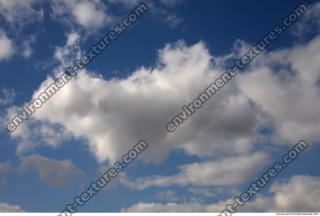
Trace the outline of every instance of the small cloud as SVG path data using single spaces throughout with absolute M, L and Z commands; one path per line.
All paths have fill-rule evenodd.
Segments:
M 3 106 L 11 104 L 14 100 L 16 94 L 14 90 L 12 89 L 2 88 L 2 90 L 0 92 L 0 106 Z
M 54 159 L 47 158 L 43 156 L 39 155 L 32 155 L 30 156 L 26 156 L 21 158 L 21 164 L 19 165 L 19 169 L 21 172 L 25 172 L 31 169 L 35 170 L 39 176 L 40 180 L 46 183 L 51 186 L 58 187 L 62 187 L 76 179 L 85 175 L 84 172 L 75 166 L 72 161 L 68 160 L 59 161 Z
M 5 32 L 1 29 L 0 30 L 0 48 L 1 46 L 0 53 L 0 61 L 8 59 L 14 54 L 15 50 L 13 42 L 9 39 Z
M 165 20 L 169 25 L 171 27 L 175 27 L 182 23 L 183 21 L 184 20 L 180 17 L 174 14 L 169 14 L 165 19 Z
M 180 200 L 175 191 L 168 190 L 166 191 L 161 191 L 156 194 L 156 197 L 157 199 L 171 202 L 176 202 Z
M 0 203 L 0 212 L 4 213 L 5 212 L 24 212 L 24 210 L 18 205 L 12 205 L 7 203 L 1 202 Z
M 31 35 L 30 37 L 23 42 L 21 46 L 22 52 L 22 56 L 25 58 L 30 58 L 33 53 L 32 44 L 36 41 L 36 37 L 35 35 Z
M 107 9 L 103 2 L 99 1 L 92 1 L 84 0 L 79 2 L 74 0 L 66 1 L 59 0 L 57 1 L 51 2 L 51 6 L 53 13 L 53 17 L 58 18 L 68 25 L 73 26 L 76 24 L 84 28 L 85 29 L 90 31 L 99 29 L 105 26 L 110 24 L 113 20 L 112 16 L 106 13 Z

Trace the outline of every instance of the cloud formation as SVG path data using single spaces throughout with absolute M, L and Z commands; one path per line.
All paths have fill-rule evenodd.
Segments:
M 199 162 L 184 165 L 180 167 L 180 172 L 172 176 L 153 176 L 136 180 L 135 182 L 128 181 L 123 183 L 134 189 L 138 189 L 141 190 L 152 186 L 167 187 L 175 185 L 184 186 L 192 185 L 199 186 L 229 186 L 238 185 L 247 181 L 255 176 L 255 173 L 265 165 L 268 158 L 264 153 L 259 152 L 248 155 L 235 157 L 226 158 L 216 161 L 212 161 L 199 163 Z
M 144 155 L 146 160 L 159 161 L 174 149 L 183 148 L 188 154 L 212 156 L 222 153 L 231 154 L 242 154 L 252 151 L 252 141 L 248 138 L 253 136 L 257 127 L 259 114 L 255 107 L 251 106 L 248 99 L 243 95 L 239 94 L 235 85 L 231 84 L 218 94 L 206 105 L 206 109 L 200 111 L 178 131 L 172 135 L 166 132 L 165 125 L 172 116 L 182 105 L 187 103 L 205 87 L 222 73 L 222 69 L 212 67 L 210 62 L 211 57 L 203 42 L 188 47 L 182 42 L 170 45 L 159 51 L 159 62 L 154 68 L 140 68 L 127 78 L 122 80 L 105 80 L 84 70 L 71 82 L 63 88 L 40 109 L 33 115 L 36 120 L 62 125 L 76 137 L 86 139 L 91 150 L 99 161 L 114 161 L 127 151 L 133 143 L 142 138 L 148 140 L 153 149 Z M 34 94 L 33 98 L 54 79 L 49 77 Z M 22 127 L 11 135 L 17 137 L 23 136 Z M 166 97 L 157 97 L 157 95 L 166 95 Z M 27 123 L 22 126 L 27 127 Z
M 199 93 L 222 73 L 225 66 L 223 62 L 217 63 L 220 57 L 212 57 L 202 41 L 189 47 L 181 41 L 175 44 L 167 44 L 159 53 L 157 64 L 152 68 L 141 67 L 124 79 L 117 79 L 105 80 L 100 77 L 85 70 L 81 71 L 75 79 L 63 88 L 40 109 L 33 116 L 36 121 L 61 125 L 76 138 L 84 139 L 99 162 L 114 161 L 123 155 L 131 145 L 141 138 L 147 139 L 154 150 L 145 153 L 143 158 L 148 161 L 160 161 L 170 152 L 177 149 L 183 149 L 187 154 L 202 157 L 212 157 L 247 154 L 252 152 L 258 142 L 265 142 L 264 138 L 259 132 L 259 128 L 270 128 L 272 132 L 270 136 L 271 143 L 280 143 L 295 144 L 298 139 L 305 138 L 312 143 L 319 141 L 320 117 L 318 108 L 320 102 L 313 100 L 320 95 L 318 83 L 320 76 L 317 64 L 320 54 L 320 37 L 316 37 L 306 44 L 287 49 L 281 49 L 263 54 L 257 58 L 245 73 L 240 74 L 217 94 L 200 110 L 186 122 L 174 134 L 168 134 L 165 130 L 165 124 L 179 111 L 180 107 L 191 102 Z M 37 96 L 54 78 L 49 76 L 34 93 L 33 97 Z M 11 135 L 16 138 L 25 135 L 20 129 Z

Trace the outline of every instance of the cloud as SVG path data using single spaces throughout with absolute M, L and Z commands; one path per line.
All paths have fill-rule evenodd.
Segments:
M 182 105 L 190 103 L 198 94 L 224 71 L 225 64 L 217 64 L 216 57 L 211 56 L 204 43 L 200 42 L 191 46 L 181 42 L 166 45 L 159 53 L 157 64 L 152 68 L 141 67 L 124 79 L 116 79 L 106 80 L 83 69 L 76 78 L 65 86 L 39 110 L 33 115 L 36 121 L 62 125 L 69 132 L 75 137 L 84 138 L 98 161 L 114 161 L 119 158 L 136 142 L 142 138 L 148 140 L 153 150 L 144 153 L 142 158 L 150 161 L 160 161 L 170 152 L 177 149 L 183 149 L 187 154 L 202 157 L 214 157 L 246 154 L 252 151 L 256 143 L 261 142 L 261 136 L 257 131 L 262 127 L 273 127 L 275 131 L 271 135 L 273 143 L 286 143 L 293 144 L 303 137 L 312 143 L 320 140 L 318 132 L 320 128 L 319 102 L 313 99 L 319 97 L 319 87 L 317 83 L 320 77 L 317 64 L 320 54 L 320 36 L 303 45 L 298 45 L 289 49 L 281 49 L 263 54 L 257 58 L 246 72 L 239 75 L 214 96 L 205 106 L 189 119 L 174 133 L 168 134 L 165 129 L 165 125 L 179 110 Z M 34 98 L 54 79 L 49 76 L 34 93 Z M 22 136 L 17 133 L 11 136 L 17 137 Z
M 76 78 L 66 85 L 34 114 L 33 119 L 40 124 L 44 122 L 54 125 L 60 125 L 76 138 L 84 140 L 92 152 L 100 162 L 117 160 L 140 139 L 144 137 L 150 144 L 153 150 L 143 153 L 142 160 L 159 162 L 174 150 L 181 149 L 187 154 L 211 158 L 245 155 L 252 152 L 258 144 L 265 141 L 263 136 L 259 133 L 259 129 L 268 127 L 273 129 L 268 141 L 268 145 L 281 143 L 294 144 L 302 138 L 314 143 L 319 141 L 320 137 L 318 132 L 320 128 L 319 101 L 313 99 L 319 96 L 319 87 L 320 73 L 317 66 L 317 62 L 320 57 L 320 36 L 304 44 L 298 44 L 292 48 L 280 49 L 262 54 L 257 58 L 245 72 L 240 74 L 220 91 L 200 110 L 183 124 L 175 133 L 169 134 L 165 129 L 165 125 L 180 110 L 181 106 L 189 103 L 226 69 L 222 59 L 211 55 L 203 42 L 188 46 L 182 40 L 174 44 L 168 44 L 158 52 L 158 58 L 155 65 L 149 68 L 141 67 L 131 73 L 127 78 L 105 80 L 99 75 L 83 69 Z M 47 86 L 53 81 L 55 77 L 48 77 L 34 93 L 33 99 Z M 238 41 L 236 50 L 230 56 L 237 56 L 248 44 Z M 17 139 L 25 134 L 21 132 L 16 132 L 11 135 Z M 78 53 L 72 44 L 71 54 Z M 68 59 L 62 53 L 62 60 Z M 56 70 L 56 74 L 63 71 Z
M 250 202 L 240 209 L 241 212 L 246 212 L 250 211 L 261 212 L 319 212 L 320 208 L 320 177 L 316 176 L 300 175 L 296 175 L 286 179 L 282 179 L 277 181 L 272 184 L 267 195 L 258 195 L 257 198 Z
M 166 23 L 168 26 L 173 28 L 178 26 L 182 24 L 183 22 L 183 18 L 177 14 L 174 10 L 175 7 L 179 4 L 183 2 L 184 1 L 177 0 L 161 1 L 157 1 L 145 0 L 144 2 L 148 7 L 148 11 L 152 14 L 152 18 L 153 18 L 158 21 Z M 127 9 L 131 9 L 138 5 L 139 1 L 139 0 L 107 0 L 107 2 L 111 5 L 119 5 Z
M 8 174 L 11 170 L 12 169 L 11 164 L 8 160 L 7 162 L 0 163 L 0 186 L 2 186 L 6 184 L 7 182 L 7 176 Z M 1 210 L 1 206 L 0 208 Z
M 24 212 L 24 210 L 18 205 L 11 205 L 7 203 L 1 202 L 0 203 L 0 212 L 4 213 L 5 212 Z
M 2 91 L 0 93 L 0 106 L 5 106 L 11 104 L 14 100 L 16 94 L 14 90 L 12 89 L 2 88 Z
M 29 156 L 25 156 L 21 158 L 21 162 L 18 169 L 22 172 L 25 172 L 31 169 L 36 171 L 40 179 L 44 182 L 51 186 L 58 187 L 62 187 L 69 183 L 74 181 L 76 179 L 84 176 L 84 172 L 78 168 L 69 160 L 57 161 L 59 160 L 51 159 L 47 158 L 40 155 L 33 155 Z
M 208 197 L 208 198 L 212 197 L 216 197 L 218 195 L 226 192 L 223 188 L 215 187 L 211 188 L 205 187 L 188 187 L 187 191 L 193 195 L 191 196 L 198 197 Z
M 37 21 L 41 21 L 43 19 L 44 15 L 43 9 L 37 7 L 41 1 L 39 0 L 26 0 L 22 1 L 16 0 L 0 0 L 0 16 L 4 17 L 5 20 L 14 27 L 21 27 L 24 25 L 32 23 Z
M 189 120 L 175 134 L 168 134 L 165 128 L 167 123 L 180 108 L 184 104 L 188 103 L 224 71 L 222 69 L 213 67 L 210 62 L 212 58 L 202 42 L 189 47 L 181 41 L 173 45 L 167 44 L 165 48 L 159 51 L 159 59 L 157 65 L 153 68 L 146 68 L 142 67 L 138 69 L 125 79 L 104 80 L 99 76 L 83 70 L 76 78 L 66 85 L 34 114 L 35 121 L 61 125 L 75 137 L 87 140 L 90 150 L 96 157 L 98 161 L 102 162 L 106 160 L 113 161 L 119 158 L 130 149 L 132 145 L 142 138 L 150 142 L 153 150 L 144 153 L 142 157 L 146 160 L 159 161 L 174 149 L 184 149 L 189 155 L 208 156 L 213 157 L 223 153 L 227 155 L 244 154 L 252 151 L 253 141 L 250 137 L 254 137 L 259 117 L 259 112 L 249 101 L 245 96 L 240 94 L 235 85 L 231 83 L 220 92 L 201 110 Z M 55 79 L 49 76 L 34 93 L 33 98 Z M 11 135 L 17 138 L 24 136 L 22 130 L 18 130 Z M 26 121 L 22 128 L 28 128 Z M 166 97 L 158 97 L 158 95 L 166 95 Z
M 123 212 L 220 212 L 224 207 L 224 202 L 225 201 L 214 204 L 203 204 L 195 202 L 185 203 L 180 203 L 180 204 L 172 202 L 166 203 L 165 204 L 159 203 L 146 203 L 140 202 L 129 207 L 130 208 L 124 208 L 120 210 Z
M 274 193 L 273 198 L 274 205 L 273 210 L 276 211 L 286 211 L 290 210 L 292 212 L 320 212 L 320 177 L 306 176 L 299 175 L 291 177 L 289 180 L 284 181 L 280 181 L 272 185 L 270 192 Z
M 53 13 L 53 17 L 58 18 L 62 18 L 68 25 L 72 25 L 77 24 L 85 29 L 90 31 L 97 30 L 108 25 L 112 23 L 113 17 L 107 13 L 107 9 L 105 5 L 102 1 L 98 0 L 91 1 L 85 0 L 78 1 L 72 0 L 66 0 L 68 1 L 61 0 L 51 2 L 51 6 Z
M 319 109 L 315 108 L 320 106 L 320 101 L 314 99 L 319 97 L 320 93 L 319 83 L 320 77 L 320 73 L 317 62 L 320 57 L 320 38 L 319 36 L 305 44 L 298 45 L 292 48 L 273 51 L 265 54 L 259 57 L 246 72 L 237 77 L 236 82 L 241 92 L 249 98 L 264 111 L 266 117 L 274 129 L 274 143 L 289 143 L 294 144 L 303 137 L 312 143 L 319 143 L 320 139 L 319 131 L 320 129 L 320 122 Z
M 12 56 L 15 51 L 14 45 L 13 43 L 8 37 L 5 32 L 1 29 L 0 30 L 0 48 L 1 46 L 0 53 L 0 61 L 8 59 Z
M 33 53 L 32 44 L 35 43 L 36 39 L 36 35 L 32 35 L 30 36 L 25 40 L 23 42 L 21 46 L 22 52 L 22 56 L 25 58 L 29 58 L 31 57 Z
M 202 162 L 187 164 L 180 167 L 180 172 L 172 176 L 153 176 L 145 178 L 139 179 L 133 182 L 123 182 L 133 189 L 139 189 L 141 190 L 153 186 L 164 187 L 173 186 L 171 185 L 188 186 L 192 185 L 195 186 L 214 186 L 237 185 L 244 183 L 249 179 L 255 176 L 256 172 L 260 169 L 266 164 L 267 156 L 263 153 L 255 153 L 243 156 L 226 158 L 216 161 Z
M 171 202 L 175 202 L 181 199 L 180 198 L 180 197 L 177 196 L 176 192 L 171 190 L 166 190 L 168 191 L 161 191 L 157 193 L 155 197 L 158 199 L 167 201 Z
M 308 9 L 302 18 L 297 22 L 292 31 L 293 35 L 301 39 L 305 39 L 307 35 L 314 34 L 316 33 L 317 35 L 320 31 L 320 2 L 316 2 L 308 7 Z
M 306 176 L 294 176 L 286 180 L 281 180 L 273 183 L 269 190 L 271 194 L 267 196 L 257 195 L 253 201 L 247 202 L 244 206 L 239 209 L 239 212 L 319 212 L 320 207 L 320 177 Z M 124 212 L 220 212 L 224 209 L 226 204 L 232 203 L 232 199 L 224 200 L 213 203 L 206 204 L 197 202 L 189 202 L 179 203 L 175 202 L 161 203 L 146 203 L 140 202 L 122 210 Z
M 40 123 L 33 120 L 34 119 L 29 119 L 28 121 L 24 122 L 24 124 L 19 127 L 11 136 L 12 138 L 17 139 L 19 143 L 16 150 L 17 154 L 21 155 L 35 148 L 39 145 L 44 145 L 53 148 L 58 148 L 62 142 L 66 141 L 70 141 L 73 137 L 71 133 L 63 128 L 60 124 L 52 124 L 45 122 Z M 16 112 L 11 110 L 16 108 L 9 109 L 9 113 Z M 7 123 L 7 120 L 4 122 Z M 5 119 L 7 118 L 2 118 Z
M 81 51 L 79 47 L 80 41 L 80 34 L 74 30 L 66 35 L 67 40 L 65 45 L 61 47 L 57 47 L 55 48 L 54 57 L 60 62 L 62 66 L 67 67 L 71 65 L 72 65 L 74 60 L 80 58 Z
M 161 1 L 157 3 L 153 1 L 148 1 L 146 2 L 150 11 L 155 19 L 165 23 L 169 25 L 169 26 L 173 28 L 179 26 L 183 23 L 184 19 L 180 16 L 173 10 L 176 6 L 177 5 L 183 2 L 183 1 L 178 0 L 175 0 L 171 1 Z
M 72 13 L 80 25 L 81 25 L 87 28 L 92 28 L 90 27 L 98 28 L 104 25 L 105 23 L 106 18 L 105 14 L 101 11 L 98 10 L 95 5 L 89 2 L 82 2 L 84 3 L 77 4 L 72 12 Z

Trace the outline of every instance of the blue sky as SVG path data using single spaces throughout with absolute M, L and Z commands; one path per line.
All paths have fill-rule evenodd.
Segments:
M 145 1 L 149 8 L 145 14 L 96 58 L 73 80 L 65 86 L 15 132 L 11 133 L 5 129 L 7 121 L 25 104 L 31 102 L 33 98 L 79 56 L 124 18 L 139 2 L 135 0 L 82 0 L 77 2 L 73 0 L 44 1 L 36 0 L 19 1 L 0 0 L 0 121 L 0 211 L 59 212 L 105 170 L 141 139 L 146 139 L 150 145 L 147 151 L 110 184 L 78 211 L 99 212 L 140 211 L 221 211 L 227 201 L 247 187 L 253 180 L 301 139 L 307 140 L 311 147 L 272 182 L 250 203 L 245 207 L 243 211 L 320 211 L 319 206 L 320 171 L 318 167 L 320 150 L 319 85 L 320 76 L 318 63 L 320 59 L 320 4 L 316 1 L 302 1 L 308 8 L 306 14 L 278 39 L 245 70 L 172 134 L 165 132 L 165 124 L 178 112 L 181 106 L 191 101 L 235 59 L 239 57 L 301 3 L 301 1 L 280 2 L 274 1 L 209 1 L 175 0 Z M 194 166 L 199 170 L 188 169 Z

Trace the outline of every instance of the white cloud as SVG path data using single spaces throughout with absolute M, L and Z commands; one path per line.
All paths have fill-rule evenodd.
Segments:
M 86 0 L 77 1 L 75 0 L 60 0 L 51 2 L 51 6 L 53 13 L 53 17 L 64 18 L 67 23 L 73 25 L 73 23 L 76 23 L 84 28 L 88 30 L 96 30 L 102 27 L 109 25 L 112 21 L 113 17 L 107 13 L 107 9 L 103 2 L 99 0 L 90 1 Z
M 320 2 L 317 2 L 313 4 L 308 6 L 308 10 L 305 12 L 304 16 L 299 19 L 299 20 L 293 28 L 292 32 L 293 34 L 294 35 L 301 39 L 303 39 L 309 34 L 319 33 L 320 31 Z
M 34 35 L 29 36 L 28 38 L 24 40 L 21 46 L 22 52 L 22 56 L 25 58 L 30 58 L 32 56 L 33 52 L 33 50 L 31 46 L 36 40 L 36 36 Z
M 56 46 L 54 55 L 57 60 L 59 60 L 62 66 L 67 67 L 71 65 L 72 65 L 74 60 L 80 58 L 80 54 L 81 54 L 79 46 L 80 42 L 80 34 L 77 32 L 74 31 L 67 34 L 66 35 L 67 39 L 66 44 L 62 47 L 57 47 Z
M 273 198 L 274 204 L 273 211 L 286 211 L 290 210 L 292 212 L 320 212 L 320 177 L 306 176 L 292 176 L 289 180 L 281 182 L 281 181 L 276 183 L 271 186 L 270 192 L 274 193 Z
M 161 203 L 146 203 L 140 202 L 131 206 L 128 208 L 124 208 L 120 211 L 125 212 L 219 212 L 224 208 L 225 202 L 224 201 L 214 204 L 203 204 L 195 202 L 185 203 L 177 203 L 171 202 L 163 204 Z
M 170 176 L 153 176 L 145 178 L 139 179 L 133 182 L 128 181 L 124 181 L 123 183 L 134 189 L 139 189 L 141 190 L 153 186 L 166 187 L 174 185 L 185 186 L 193 185 L 200 186 L 215 186 L 234 185 L 238 185 L 245 182 L 249 179 L 255 176 L 256 172 L 263 167 L 264 167 L 268 158 L 265 154 L 261 153 L 253 153 L 249 155 L 235 157 L 225 158 L 220 160 L 214 161 L 187 164 L 180 167 L 180 172 L 174 175 Z
M 42 20 L 44 14 L 43 9 L 39 9 L 35 6 L 42 2 L 39 0 L 22 0 L 24 1 L 16 0 L 0 0 L 0 15 L 3 16 L 6 21 L 14 27 L 20 27 L 26 24 L 27 24 Z
M 267 196 L 260 195 L 258 194 L 254 200 L 246 203 L 244 206 L 239 209 L 239 212 L 319 212 L 320 208 L 320 177 L 304 176 L 294 176 L 287 180 L 281 180 L 273 183 L 269 191 L 271 194 Z M 229 198 L 228 200 L 224 200 L 213 203 L 207 204 L 196 202 L 191 202 L 179 203 L 175 202 L 161 203 L 146 203 L 140 202 L 122 210 L 124 212 L 220 212 L 224 209 L 226 204 L 234 202 Z
M 246 203 L 246 205 L 239 210 L 242 212 L 254 211 L 265 212 L 320 212 L 320 177 L 312 176 L 297 175 L 291 177 L 287 179 L 278 180 L 272 184 L 267 195 L 258 195 L 257 198 L 250 202 Z
M 207 187 L 188 187 L 187 191 L 193 195 L 195 197 L 216 197 L 218 195 L 226 192 L 223 188 L 219 187 L 218 188 L 216 187 L 209 188 Z
M 155 196 L 155 198 L 162 200 L 163 200 L 171 202 L 175 202 L 181 199 L 177 196 L 176 192 L 171 190 L 166 190 L 168 191 L 162 191 L 158 192 Z
M 95 5 L 89 2 L 85 2 L 75 5 L 75 7 L 72 12 L 74 16 L 81 25 L 87 28 L 95 27 L 99 27 L 103 26 L 106 18 L 104 12 L 98 10 Z
M 18 205 L 12 205 L 7 203 L 1 202 L 0 203 L 0 212 L 24 212 L 24 210 Z
M 163 22 L 167 24 L 171 27 L 176 27 L 183 23 L 183 18 L 180 16 L 173 10 L 176 5 L 183 2 L 184 1 L 179 0 L 157 1 L 145 0 L 144 2 L 148 7 L 148 11 L 151 13 L 153 18 L 158 21 Z M 127 9 L 131 9 L 135 7 L 135 6 L 139 4 L 139 0 L 107 0 L 107 2 L 111 4 L 120 5 Z
M 320 37 L 316 37 L 307 44 L 298 45 L 290 49 L 286 49 L 270 52 L 258 58 L 247 72 L 237 77 L 237 84 L 242 92 L 261 108 L 275 128 L 274 142 L 295 144 L 299 140 L 303 138 L 313 143 L 319 143 L 320 137 L 318 132 L 320 129 L 320 118 L 319 111 L 320 101 L 314 99 L 319 97 L 320 93 L 319 83 L 320 77 L 320 71 L 317 63 L 320 58 Z
M 14 100 L 16 94 L 14 90 L 12 89 L 2 88 L 1 92 L 0 93 L 0 106 L 4 106 L 12 103 Z
M 11 134 L 12 138 L 19 140 L 19 144 L 17 147 L 16 151 L 19 156 L 35 148 L 39 145 L 44 145 L 53 148 L 57 148 L 64 141 L 69 141 L 73 138 L 72 134 L 60 125 L 56 124 L 52 124 L 45 122 L 40 124 L 31 118 L 19 127 L 15 132 Z M 9 113 L 16 113 L 16 108 L 9 109 Z M 7 123 L 7 121 L 4 122 Z M 5 119 L 7 118 L 2 118 Z
M 317 65 L 320 54 L 320 36 L 303 46 L 299 45 L 290 49 L 282 49 L 263 54 L 254 61 L 246 73 L 239 75 L 214 96 L 205 106 L 189 119 L 174 133 L 168 134 L 165 129 L 166 124 L 179 110 L 181 106 L 190 102 L 224 70 L 224 64 L 213 65 L 215 58 L 211 56 L 202 42 L 189 47 L 182 42 L 172 45 L 166 45 L 164 49 L 159 51 L 159 59 L 153 68 L 139 68 L 125 79 L 105 80 L 84 70 L 71 82 L 65 86 L 39 110 L 34 114 L 35 120 L 55 124 L 60 124 L 75 137 L 85 138 L 92 152 L 100 162 L 107 160 L 113 161 L 121 157 L 135 143 L 142 138 L 146 139 L 152 147 L 152 151 L 145 152 L 142 158 L 154 161 L 160 161 L 170 152 L 179 148 L 191 155 L 212 157 L 247 154 L 252 151 L 256 142 L 260 140 L 257 130 L 260 126 L 273 125 L 275 129 L 273 142 L 287 143 L 294 144 L 302 138 L 312 143 L 320 140 L 318 132 L 320 128 L 319 101 L 313 99 L 320 95 L 317 83 L 320 77 Z M 54 79 L 49 77 L 34 94 L 33 98 Z
M 222 156 L 246 155 L 253 151 L 255 143 L 261 139 L 256 130 L 267 123 L 274 126 L 273 143 L 287 143 L 294 144 L 302 138 L 312 143 L 320 140 L 319 132 L 320 126 L 319 101 L 314 99 L 319 97 L 319 87 L 317 83 L 320 77 L 320 73 L 317 66 L 320 54 L 320 37 L 317 37 L 305 44 L 286 49 L 281 49 L 262 54 L 253 62 L 246 72 L 239 75 L 214 96 L 205 106 L 189 119 L 174 134 L 168 134 L 165 129 L 166 123 L 179 111 L 181 106 L 190 102 L 213 80 L 224 71 L 225 66 L 219 57 L 212 56 L 202 41 L 189 47 L 181 41 L 173 45 L 168 43 L 160 52 L 157 63 L 153 68 L 139 68 L 126 78 L 106 80 L 85 70 L 81 71 L 77 77 L 65 86 L 39 110 L 34 115 L 35 120 L 52 124 L 60 124 L 75 137 L 85 140 L 98 161 L 113 161 L 120 158 L 133 145 L 143 137 L 150 143 L 152 150 L 144 153 L 142 159 L 160 162 L 169 153 L 177 149 L 183 149 L 187 154 L 202 157 L 216 158 Z M 70 55 L 78 53 L 77 44 L 77 34 L 73 33 L 68 36 L 67 46 L 63 47 Z M 41 90 L 52 82 L 53 78 L 49 76 L 34 93 L 33 97 L 37 96 Z M 66 59 L 65 51 L 61 51 L 56 57 L 62 61 Z M 13 137 L 18 138 L 24 134 L 13 133 Z M 245 43 L 239 43 L 241 53 Z
M 172 27 L 176 27 L 177 26 L 183 22 L 183 19 L 175 14 L 170 14 L 165 17 L 165 21 Z
M 127 78 L 122 80 L 106 80 L 83 71 L 71 82 L 65 86 L 39 110 L 33 115 L 36 120 L 62 125 L 76 137 L 86 139 L 91 150 L 99 161 L 114 160 L 120 157 L 141 138 L 145 138 L 150 144 L 153 150 L 143 153 L 146 160 L 159 161 L 174 149 L 183 148 L 189 154 L 211 156 L 218 155 L 222 153 L 229 155 L 236 154 L 245 154 L 251 151 L 253 143 L 249 137 L 254 135 L 257 126 L 258 112 L 255 107 L 251 106 L 245 96 L 239 94 L 235 85 L 231 83 L 220 92 L 206 105 L 206 109 L 201 110 L 189 120 L 175 134 L 167 134 L 165 127 L 166 123 L 178 112 L 181 105 L 188 103 L 223 71 L 218 68 L 213 68 L 210 64 L 211 57 L 202 42 L 189 47 L 181 42 L 174 45 L 168 45 L 159 52 L 159 61 L 155 68 L 140 68 Z M 34 97 L 53 80 L 49 77 L 34 94 Z M 11 135 L 17 138 L 22 135 L 21 133 L 16 132 Z M 166 97 L 158 97 L 158 95 L 166 95 Z
M 13 43 L 8 37 L 5 32 L 1 29 L 0 30 L 0 48 L 1 46 L 0 53 L 0 61 L 7 59 L 8 59 L 13 55 L 15 48 L 14 50 L 14 45 Z
M 84 176 L 84 172 L 78 168 L 69 160 L 57 161 L 59 160 L 51 159 L 47 158 L 40 155 L 33 155 L 29 156 L 25 156 L 21 158 L 21 163 L 19 166 L 19 171 L 24 172 L 31 169 L 35 170 L 38 174 L 39 178 L 44 182 L 52 186 L 57 187 L 61 187 L 80 178 Z
M 183 18 L 180 16 L 173 10 L 172 9 L 178 4 L 183 1 L 175 0 L 171 0 L 173 1 L 160 1 L 160 3 L 158 5 L 156 2 L 152 1 L 148 1 L 146 2 L 148 6 L 149 10 L 152 14 L 154 18 L 169 25 L 171 27 L 176 27 L 182 24 L 183 22 Z

